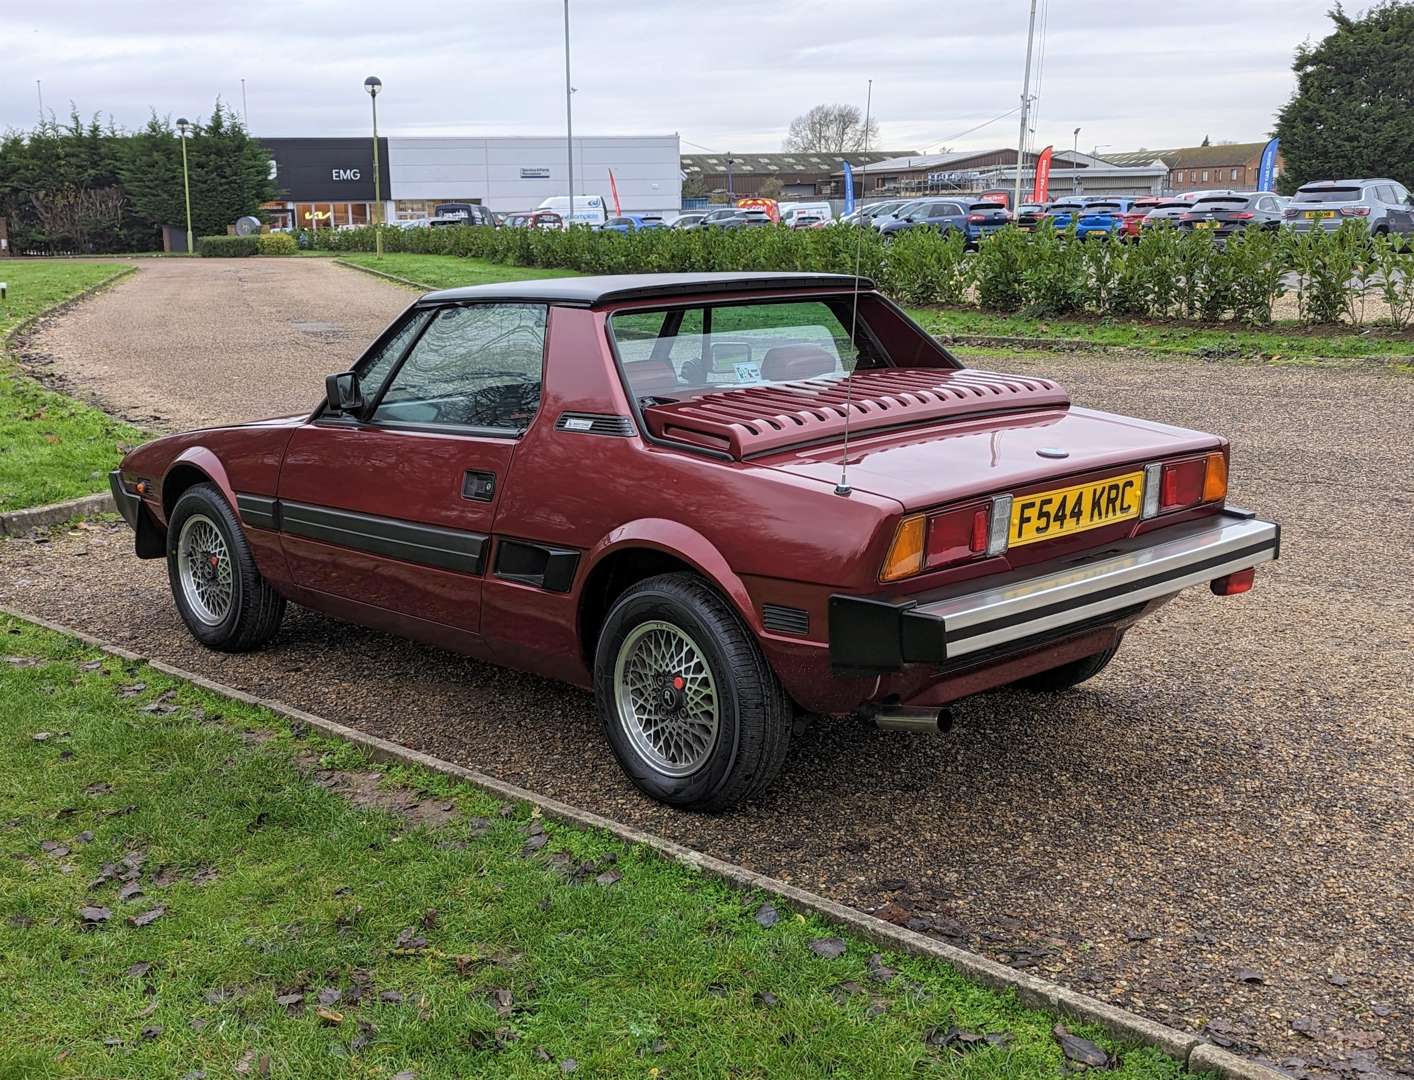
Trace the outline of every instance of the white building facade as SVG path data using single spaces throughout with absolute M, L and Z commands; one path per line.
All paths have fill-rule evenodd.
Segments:
M 432 216 L 440 203 L 476 203 L 501 213 L 537 208 L 546 198 L 570 195 L 565 137 L 387 137 L 390 198 L 399 220 Z M 609 176 L 611 169 L 623 214 L 676 214 L 681 208 L 682 178 L 679 137 L 668 136 L 587 136 L 574 138 L 574 195 L 601 195 L 610 215 L 614 207 Z

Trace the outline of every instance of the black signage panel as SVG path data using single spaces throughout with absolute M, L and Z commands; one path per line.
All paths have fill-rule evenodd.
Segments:
M 286 200 L 294 202 L 371 202 L 375 200 L 372 139 L 368 138 L 266 138 L 260 140 L 275 162 L 275 181 Z M 379 153 L 382 195 L 385 200 L 390 198 L 387 139 L 379 138 Z

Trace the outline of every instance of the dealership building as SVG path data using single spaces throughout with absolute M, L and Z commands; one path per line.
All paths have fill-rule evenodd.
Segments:
M 548 197 L 569 195 L 568 156 L 565 137 L 387 137 L 379 138 L 379 178 L 386 221 L 431 217 L 444 204 L 482 205 L 499 212 L 533 209 Z M 372 138 L 266 138 L 261 140 L 273 159 L 273 174 L 284 195 L 263 208 L 273 226 L 314 229 L 366 224 L 374 219 L 375 189 Z M 677 213 L 681 206 L 682 170 L 678 135 L 659 136 L 590 136 L 574 138 L 574 195 L 601 196 L 612 213 L 611 172 L 623 213 Z

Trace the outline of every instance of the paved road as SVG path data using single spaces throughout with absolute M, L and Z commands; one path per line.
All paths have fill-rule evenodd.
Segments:
M 138 272 L 61 316 L 47 321 L 23 346 L 26 361 L 38 374 L 152 430 L 177 430 L 308 410 L 322 397 L 324 375 L 347 368 L 367 344 L 410 301 L 412 294 L 322 258 L 277 260 L 207 259 L 137 259 Z
M 534 679 L 294 611 L 272 649 L 232 658 L 195 648 L 172 611 L 162 565 L 132 560 L 127 530 L 97 525 L 47 543 L 0 543 L 0 600 L 95 632 L 254 692 L 264 693 L 642 827 L 869 910 L 893 900 L 944 936 L 1182 1028 L 1212 1028 L 1266 1059 L 1301 1059 L 1297 1072 L 1333 1079 L 1352 1064 L 1414 1072 L 1414 572 L 1409 531 L 1414 522 L 1414 379 L 1358 369 L 1324 371 L 1102 355 L 985 362 L 1056 375 L 1082 403 L 1224 432 L 1234 437 L 1234 499 L 1284 521 L 1283 561 L 1260 572 L 1257 590 L 1239 599 L 1188 594 L 1133 631 L 1115 663 L 1090 685 L 1058 697 L 998 692 L 960 703 L 955 732 L 945 738 L 883 733 L 846 722 L 820 722 L 796 740 L 783 777 L 762 803 L 720 818 L 677 813 L 640 799 L 621 777 L 601 739 L 589 697 Z M 351 346 L 339 340 L 314 359 L 262 368 L 260 394 L 303 402 L 307 374 L 333 369 Z M 102 324 L 80 309 L 68 331 L 85 356 L 119 368 L 143 343 L 106 344 Z M 169 284 L 202 310 L 222 310 L 248 285 L 201 267 L 205 283 Z M 240 384 L 254 377 L 189 327 L 192 343 L 208 361 L 187 374 Z M 156 382 L 154 391 L 180 401 L 202 401 L 198 385 Z M 103 301 L 118 311 L 144 299 L 142 278 Z M 361 296 L 369 281 L 317 264 L 310 280 L 351 281 Z M 377 300 L 386 314 L 406 298 L 391 291 Z

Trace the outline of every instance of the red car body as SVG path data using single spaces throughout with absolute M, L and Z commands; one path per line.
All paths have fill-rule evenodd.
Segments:
M 794 705 L 813 713 L 938 708 L 959 697 L 1102 653 L 1134 622 L 1189 584 L 1216 582 L 1215 591 L 1242 592 L 1255 564 L 1277 557 L 1279 528 L 1224 506 L 1227 443 L 1215 436 L 1080 408 L 1050 380 L 968 370 L 866 282 L 857 299 L 859 335 L 888 366 L 829 376 L 809 369 L 813 352 L 785 348 L 781 368 L 720 392 L 690 393 L 670 364 L 657 390 L 629 381 L 614 317 L 725 305 L 852 304 L 854 280 L 829 274 L 705 274 L 519 282 L 429 293 L 404 316 L 496 302 L 547 306 L 539 406 L 517 434 L 384 426 L 320 407 L 309 414 L 167 436 L 129 453 L 113 476 L 114 496 L 137 533 L 138 555 L 175 557 L 167 525 L 177 500 L 194 484 L 212 484 L 235 510 L 258 571 L 281 597 L 332 615 L 587 688 L 595 683 L 596 644 L 607 613 L 626 588 L 670 570 L 701 580 L 730 606 Z M 1169 498 L 1168 463 L 1199 462 L 1223 481 L 1179 507 L 1011 546 L 984 534 L 1034 494 L 1129 477 L 1120 501 Z M 902 535 L 928 529 L 928 551 L 912 573 L 886 581 Z M 1061 518 L 1087 508 L 1052 505 Z
M 1122 237 L 1136 239 L 1140 236 L 1143 221 L 1150 211 L 1167 200 L 1156 198 L 1136 198 L 1123 214 L 1119 231 Z

